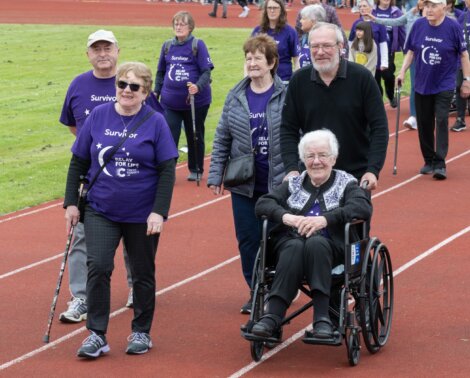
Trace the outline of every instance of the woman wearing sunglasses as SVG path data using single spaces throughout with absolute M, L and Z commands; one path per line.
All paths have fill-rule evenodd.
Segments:
M 182 122 L 184 126 L 188 149 L 188 164 L 189 172 L 188 181 L 195 181 L 201 179 L 204 169 L 204 161 L 205 145 L 204 141 L 205 127 L 205 121 L 211 101 L 211 71 L 214 67 L 206 46 L 202 40 L 195 38 L 192 34 L 195 27 L 194 19 L 188 11 L 180 11 L 173 16 L 172 24 L 175 36 L 163 44 L 160 54 L 155 83 L 155 93 L 158 99 L 161 95 L 161 103 L 165 111 L 165 116 L 173 136 L 176 145 L 178 148 Z M 194 96 L 194 114 L 191 113 L 190 96 Z M 193 132 L 193 120 L 195 123 L 196 139 Z
M 126 354 L 145 354 L 153 345 L 149 334 L 155 309 L 155 258 L 160 234 L 169 210 L 175 177 L 175 162 L 178 155 L 171 133 L 163 116 L 144 104 L 153 84 L 150 70 L 140 62 L 121 64 L 116 73 L 116 102 L 97 106 L 87 118 L 72 148 L 73 155 L 69 167 L 64 204 L 67 231 L 78 222 L 80 215 L 77 205 L 80 176 L 86 176 L 89 181 L 85 210 L 84 225 L 86 237 L 88 274 L 87 281 L 87 294 L 88 304 L 87 327 L 90 332 L 78 351 L 78 357 L 95 358 L 109 351 L 106 335 L 110 311 L 110 283 L 115 251 L 122 237 L 128 253 L 133 283 L 134 314 Z

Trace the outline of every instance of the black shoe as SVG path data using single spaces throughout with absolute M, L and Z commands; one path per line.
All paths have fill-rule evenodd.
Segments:
M 256 323 L 253 326 L 251 332 L 253 334 L 260 337 L 269 338 L 273 336 L 276 331 L 278 331 L 282 320 L 279 316 L 272 314 L 266 314 Z
M 445 180 L 447 177 L 446 172 L 446 168 L 435 168 L 433 174 L 433 178 L 437 180 Z
M 217 13 L 211 12 L 208 14 L 209 16 L 214 18 L 217 17 L 216 14 Z
M 396 98 L 392 98 L 394 99 L 390 100 L 390 106 L 393 108 L 397 108 L 397 102 Z
M 227 14 L 225 13 L 223 13 L 222 16 L 222 18 L 227 18 Z
M 314 322 L 313 327 L 313 333 L 312 333 L 315 338 L 328 339 L 333 338 L 333 328 L 332 323 L 329 318 L 323 317 Z
M 462 119 L 458 118 L 457 119 L 455 123 L 451 128 L 450 130 L 456 132 L 464 131 L 466 129 L 466 125 L 464 121 Z
M 429 164 L 425 164 L 420 170 L 419 173 L 422 174 L 430 174 L 434 172 L 434 168 L 430 165 Z
M 240 308 L 240 313 L 243 314 L 251 314 L 252 304 L 252 299 L 253 301 L 252 295 L 249 300 Z

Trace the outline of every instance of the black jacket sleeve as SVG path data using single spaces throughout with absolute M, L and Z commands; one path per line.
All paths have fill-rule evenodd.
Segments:
M 172 197 L 173 189 L 175 181 L 175 175 L 176 159 L 169 159 L 159 164 L 156 168 L 159 175 L 159 179 L 157 187 L 155 199 L 152 211 L 162 216 L 166 219 L 168 215 Z
M 80 182 L 81 177 L 85 177 L 89 169 L 91 164 L 91 160 L 82 159 L 73 154 L 69 166 L 67 177 L 65 195 L 63 206 L 63 208 L 67 208 L 69 206 L 78 204 L 78 193 Z

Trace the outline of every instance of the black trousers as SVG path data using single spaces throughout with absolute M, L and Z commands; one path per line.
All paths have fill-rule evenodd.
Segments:
M 448 123 L 449 109 L 453 94 L 453 90 L 449 91 L 445 91 L 431 95 L 422 95 L 416 92 L 415 93 L 417 120 L 419 141 L 422 154 L 425 163 L 436 168 L 446 168 L 445 160 L 448 152 L 449 136 Z
M 111 277 L 114 267 L 114 257 L 116 249 L 122 236 L 128 253 L 133 284 L 134 316 L 132 323 L 132 331 L 149 333 L 153 319 L 155 307 L 155 293 L 156 289 L 155 274 L 155 258 L 159 239 L 159 235 L 146 236 L 147 223 L 120 223 L 112 221 L 96 212 L 89 204 L 86 208 L 85 228 L 87 251 L 88 278 L 87 283 L 87 328 L 106 333 L 108 325 L 110 312 L 110 285 Z
M 300 286 L 305 278 L 311 290 L 318 290 L 329 297 L 331 288 L 331 273 L 332 267 L 344 259 L 344 251 L 336 246 L 331 240 L 319 235 L 315 235 L 307 239 L 300 237 L 285 238 L 279 241 L 274 247 L 274 252 L 277 256 L 276 271 L 269 297 L 277 296 L 281 298 L 289 305 L 295 297 Z
M 394 75 L 396 68 L 394 61 L 395 53 L 389 54 L 389 66 L 386 70 L 382 71 L 380 69 L 376 69 L 375 78 L 380 90 L 380 91 L 383 96 L 383 90 L 381 84 L 382 78 L 384 83 L 385 91 L 387 97 L 390 101 L 394 98 L 395 84 L 395 77 Z
M 205 141 L 204 142 L 205 132 L 205 120 L 209 109 L 209 105 L 195 108 L 195 127 L 197 139 L 196 145 L 197 151 L 195 149 L 192 115 L 190 110 L 182 110 L 182 111 L 167 109 L 165 111 L 165 117 L 168 124 L 177 148 L 179 142 L 181 131 L 181 125 L 184 124 L 188 150 L 188 167 L 191 172 L 196 172 L 203 173 L 204 169 Z M 197 165 L 196 162 L 196 155 L 197 157 Z

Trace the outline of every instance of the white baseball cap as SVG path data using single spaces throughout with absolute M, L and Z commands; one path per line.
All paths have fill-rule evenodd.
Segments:
M 109 31 L 101 29 L 89 35 L 87 43 L 87 47 L 89 47 L 95 43 L 95 42 L 102 41 L 106 41 L 114 44 L 117 45 L 117 40 L 115 36 L 112 31 Z

